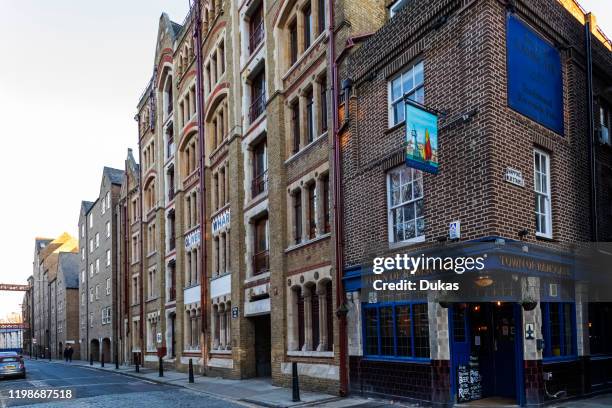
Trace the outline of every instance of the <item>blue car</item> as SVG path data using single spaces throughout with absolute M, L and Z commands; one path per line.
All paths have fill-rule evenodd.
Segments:
M 26 370 L 24 361 L 23 356 L 13 351 L 9 352 L 0 352 L 0 378 L 13 377 L 26 378 Z

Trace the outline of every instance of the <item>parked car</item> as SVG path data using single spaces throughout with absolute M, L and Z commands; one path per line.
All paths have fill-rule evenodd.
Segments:
M 13 377 L 26 378 L 26 370 L 24 361 L 23 356 L 16 352 L 12 351 L 10 352 L 0 352 L 0 378 Z

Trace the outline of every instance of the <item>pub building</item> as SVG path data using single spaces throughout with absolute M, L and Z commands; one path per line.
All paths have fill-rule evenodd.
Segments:
M 612 164 L 609 132 L 612 97 L 612 59 L 609 40 L 597 26 L 595 18 L 573 1 L 522 1 L 414 0 L 393 8 L 395 14 L 350 57 L 340 107 L 344 113 L 340 131 L 342 166 L 344 288 L 347 308 L 350 391 L 357 394 L 399 399 L 436 406 L 449 406 L 478 399 L 487 406 L 501 405 L 540 406 L 612 390 L 612 297 L 610 271 Z M 460 274 L 424 269 L 412 277 L 393 270 L 375 276 L 372 259 L 398 255 L 438 257 L 486 256 L 485 269 Z M 460 291 L 373 291 L 373 280 L 396 281 L 405 278 L 461 282 Z

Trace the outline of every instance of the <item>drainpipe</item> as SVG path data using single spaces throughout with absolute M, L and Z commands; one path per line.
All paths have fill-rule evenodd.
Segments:
M 341 178 L 341 156 L 339 136 L 338 99 L 338 68 L 335 53 L 335 24 L 334 1 L 330 0 L 328 4 L 328 37 L 328 63 L 331 68 L 331 90 L 333 126 L 333 164 L 334 174 L 333 181 L 334 203 L 334 226 L 336 301 L 336 312 L 338 319 L 339 343 L 339 378 L 340 382 L 339 395 L 344 396 L 348 395 L 347 349 L 347 323 L 346 319 L 347 313 L 346 299 L 343 282 L 343 269 L 344 259 L 343 246 L 342 203 Z M 348 99 L 344 104 L 348 109 Z
M 206 205 L 205 166 L 205 151 L 204 118 L 204 105 L 202 61 L 202 50 L 201 5 L 200 0 L 195 0 L 193 20 L 193 34 L 196 51 L 196 69 L 197 117 L 198 125 L 199 157 L 200 223 L 200 248 L 201 256 L 200 287 L 201 323 L 202 342 L 201 347 L 203 359 L 203 370 L 206 371 L 208 359 L 208 339 L 206 335 L 207 331 L 207 309 L 208 289 L 207 272 Z
M 587 71 L 587 125 L 589 165 L 591 186 L 590 184 L 591 208 L 590 207 L 591 222 L 591 238 L 593 242 L 598 242 L 598 216 L 597 201 L 596 162 L 594 122 L 593 89 L 592 54 L 591 39 L 591 13 L 585 14 L 585 47 Z
M 128 323 L 125 329 L 125 337 L 123 344 L 124 344 L 123 357 L 126 358 L 126 347 L 129 342 L 125 341 L 127 339 L 131 329 L 129 295 L 130 284 L 129 275 L 129 266 L 128 253 L 129 243 L 128 239 L 131 235 L 129 232 L 128 211 L 129 196 L 129 173 L 126 165 L 126 176 L 127 190 L 125 202 L 121 205 L 121 209 L 123 218 L 124 232 L 124 244 L 123 242 L 124 250 L 124 303 L 124 318 L 127 317 Z
M 145 348 L 143 338 L 144 340 L 144 289 L 144 258 L 143 256 L 144 252 L 143 237 L 144 205 L 143 182 L 142 171 L 144 170 L 142 158 L 142 140 L 139 130 L 138 135 L 138 143 L 140 170 L 140 178 L 138 186 L 139 196 L 139 209 L 140 213 L 139 232 L 139 284 L 137 289 L 139 293 L 139 302 L 140 316 L 139 333 L 140 345 L 139 343 L 140 354 L 138 359 L 138 363 L 143 366 L 144 360 L 144 354 Z M 151 93 L 149 98 L 154 98 L 155 74 L 151 81 Z M 154 112 L 151 112 L 151 124 L 155 120 L 153 117 Z M 139 125 L 137 129 L 141 129 Z

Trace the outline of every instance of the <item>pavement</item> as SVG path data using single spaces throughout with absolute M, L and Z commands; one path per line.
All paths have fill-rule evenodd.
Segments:
M 224 399 L 202 394 L 191 390 L 154 382 L 140 378 L 128 377 L 115 373 L 107 373 L 80 365 L 67 365 L 40 360 L 26 360 L 27 374 L 26 379 L 0 379 L 0 407 L 18 407 L 55 408 L 59 407 L 88 408 L 166 407 L 171 406 L 193 408 L 204 406 L 214 408 L 239 408 L 245 405 Z M 55 398 L 36 397 L 34 391 L 40 392 L 44 390 L 56 391 Z M 14 398 L 22 395 L 26 398 Z
M 292 401 L 292 389 L 272 385 L 270 379 L 252 378 L 254 379 L 232 380 L 215 377 L 207 377 L 199 375 L 194 375 L 194 383 L 189 383 L 187 373 L 168 370 L 164 370 L 164 376 L 160 377 L 157 369 L 146 368 L 140 367 L 140 371 L 136 374 L 134 366 L 120 366 L 117 370 L 114 364 L 107 363 L 102 368 L 99 362 L 95 362 L 91 367 L 87 361 L 75 360 L 69 364 L 61 360 L 26 360 L 26 366 L 30 371 L 32 366 L 40 367 L 40 366 L 72 368 L 83 370 L 111 373 L 115 376 L 125 376 L 152 384 L 174 387 L 205 395 L 238 406 L 280 408 L 305 407 L 346 408 L 351 407 L 368 408 L 389 407 L 389 401 L 381 401 L 355 397 L 345 398 L 327 394 L 301 391 L 299 403 Z
M 26 360 L 28 375 L 27 380 L 0 380 L 0 408 L 15 406 L 33 406 L 37 408 L 56 407 L 107 407 L 111 408 L 134 407 L 164 407 L 168 406 L 220 408 L 247 407 L 287 408 L 308 407 L 337 408 L 392 408 L 422 406 L 400 402 L 356 397 L 342 398 L 333 395 L 301 391 L 299 402 L 293 402 L 291 389 L 271 385 L 270 379 L 254 379 L 232 380 L 215 377 L 194 376 L 194 383 L 189 383 L 187 374 L 165 369 L 163 377 L 159 377 L 157 369 L 141 368 L 137 374 L 133 366 L 121 366 L 117 370 L 114 364 L 106 364 L 104 368 L 97 362 L 91 367 L 87 361 L 75 360 L 71 363 L 54 360 Z M 29 389 L 72 390 L 76 397 L 68 402 L 60 400 L 9 399 L 9 390 L 25 390 Z M 612 393 L 589 398 L 548 405 L 555 408 L 612 408 Z M 499 404 L 487 399 L 459 405 L 467 407 L 512 407 L 515 405 Z

